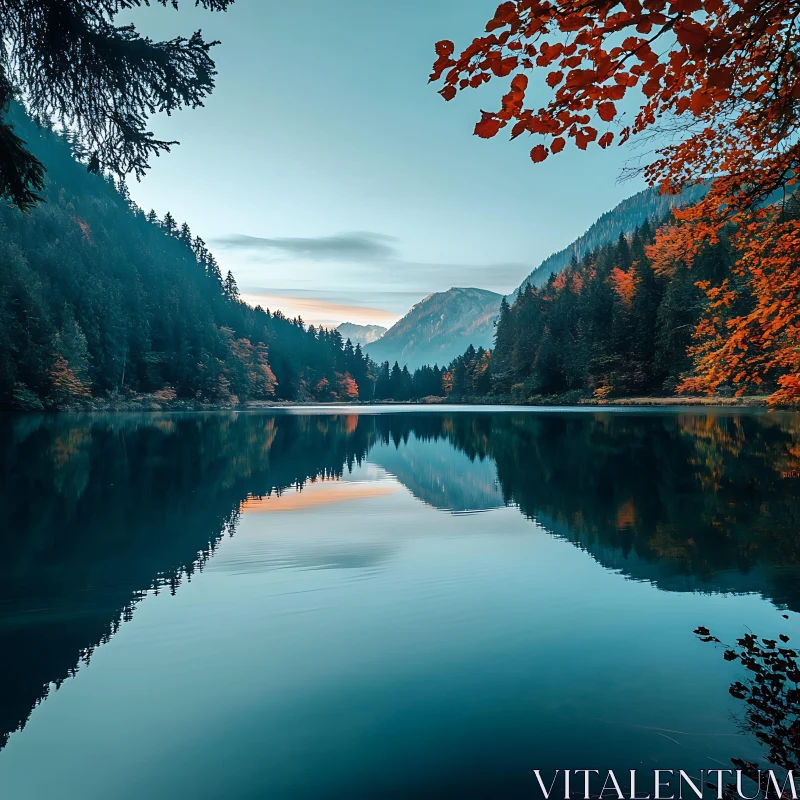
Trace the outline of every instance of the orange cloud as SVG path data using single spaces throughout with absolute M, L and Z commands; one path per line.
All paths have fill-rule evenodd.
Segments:
M 337 481 L 327 481 L 322 483 L 307 484 L 301 492 L 293 490 L 263 498 L 250 497 L 240 503 L 240 511 L 244 514 L 299 511 L 317 507 L 389 495 L 399 490 L 399 486 L 393 482 L 379 483 L 381 484 Z
M 380 324 L 388 327 L 399 319 L 399 315 L 382 309 L 363 306 L 338 304 L 323 300 L 275 295 L 258 294 L 243 292 L 241 296 L 244 301 L 253 306 L 260 305 L 273 311 L 280 309 L 283 314 L 290 318 L 301 316 L 303 320 L 314 325 L 335 326 L 343 322 L 352 322 L 358 324 Z

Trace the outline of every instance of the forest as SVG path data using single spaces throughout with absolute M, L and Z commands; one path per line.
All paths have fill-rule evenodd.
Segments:
M 470 349 L 450 364 L 444 376 L 444 392 L 454 398 L 493 397 L 520 402 L 556 397 L 568 399 L 671 395 L 683 386 L 692 367 L 691 352 L 694 331 L 707 306 L 698 282 L 730 279 L 733 255 L 726 239 L 706 248 L 690 270 L 678 262 L 670 273 L 655 270 L 653 259 L 654 226 L 646 220 L 630 238 L 621 235 L 616 243 L 595 249 L 548 280 L 544 287 L 525 286 L 511 304 L 504 300 L 497 325 L 495 347 L 490 353 Z
M 505 87 L 498 110 L 482 111 L 472 133 L 480 138 L 533 136 L 530 158 L 536 165 L 566 150 L 624 144 L 637 135 L 649 153 L 623 172 L 643 179 L 672 211 L 668 219 L 644 218 L 635 234 L 596 247 L 609 219 L 585 235 L 571 262 L 549 275 L 568 256 L 564 250 L 524 283 L 511 303 L 503 301 L 492 350 L 470 347 L 450 364 L 410 370 L 398 363 L 377 365 L 338 334 L 241 302 L 234 277 L 222 272 L 203 240 L 168 212 L 161 218 L 136 206 L 121 175 L 144 175 L 152 158 L 178 143 L 155 139 L 145 126 L 152 114 L 199 106 L 214 87 L 213 46 L 199 34 L 155 45 L 130 29 L 111 26 L 122 5 L 77 3 L 55 17 L 49 4 L 35 3 L 36 16 L 15 11 L 3 29 L 18 55 L 0 65 L 0 194 L 12 204 L 0 209 L 0 407 L 21 409 L 72 408 L 99 402 L 122 408 L 127 403 L 232 405 L 254 401 L 411 401 L 425 399 L 532 403 L 664 394 L 757 395 L 778 406 L 800 403 L 800 212 L 792 194 L 800 163 L 800 61 L 796 56 L 797 0 L 646 0 L 543 3 L 536 0 L 510 0 L 499 5 L 482 32 L 460 50 L 450 39 L 437 42 L 430 80 L 446 102 L 492 81 Z M 531 106 L 527 91 L 536 77 L 547 86 L 545 106 Z M 635 115 L 627 118 L 616 105 L 637 91 Z M 224 12 L 233 0 L 198 0 L 203 9 Z M 83 60 L 84 46 L 103 41 L 92 64 Z M 691 200 L 682 208 L 671 202 L 677 195 Z
M 397 366 L 381 365 L 375 396 L 405 400 L 436 396 L 459 402 L 503 402 L 526 403 L 600 401 L 620 397 L 670 396 L 682 391 L 696 392 L 695 358 L 700 351 L 697 333 L 709 315 L 749 313 L 756 305 L 756 299 L 747 295 L 743 284 L 737 306 L 723 310 L 712 307 L 703 287 L 736 282 L 737 253 L 730 241 L 730 231 L 701 249 L 690 266 L 680 254 L 659 248 L 658 236 L 676 224 L 672 214 L 660 223 L 645 219 L 629 238 L 621 234 L 615 243 L 595 248 L 548 279 L 544 286 L 525 285 L 511 302 L 502 301 L 493 350 L 471 347 L 445 367 L 426 367 L 411 374 Z M 779 398 L 781 370 L 775 370 L 752 392 Z M 800 220 L 800 202 L 793 194 L 774 211 L 789 221 Z M 715 387 L 718 396 L 733 396 L 739 389 L 735 381 Z
M 167 212 L 162 219 L 134 204 L 124 182 L 86 172 L 81 144 L 32 121 L 16 107 L 13 121 L 48 169 L 44 203 L 26 213 L 2 205 L 0 215 L 0 407 L 32 410 L 87 407 L 98 401 L 124 407 L 125 402 L 177 408 L 187 404 L 231 405 L 256 401 L 431 401 L 520 403 L 598 401 L 619 397 L 671 395 L 681 391 L 701 391 L 696 366 L 703 353 L 697 332 L 724 314 L 743 316 L 758 306 L 747 276 L 736 273 L 741 254 L 730 241 L 736 230 L 731 224 L 714 243 L 705 243 L 689 262 L 684 253 L 663 244 L 678 225 L 673 213 L 663 220 L 645 219 L 632 235 L 591 250 L 540 285 L 529 282 L 500 307 L 493 350 L 471 347 L 448 365 L 428 365 L 412 371 L 396 362 L 377 364 L 339 333 L 242 302 L 232 273 L 223 276 L 218 263 L 201 238 Z M 780 377 L 788 371 L 775 368 L 747 390 L 780 399 Z M 770 207 L 784 222 L 800 221 L 800 202 L 792 195 Z M 737 301 L 719 308 L 707 294 L 707 287 L 737 285 Z M 718 395 L 732 395 L 741 389 L 732 379 L 713 386 Z
M 0 204 L 0 408 L 32 409 L 86 407 L 92 400 L 105 399 L 115 404 L 143 402 L 174 406 L 181 403 L 233 404 L 255 400 L 353 400 L 372 395 L 372 364 L 366 356 L 338 333 L 304 325 L 303 321 L 241 302 L 233 274 L 224 275 L 203 240 L 168 212 L 160 220 L 154 211 L 146 213 L 131 200 L 125 183 L 87 172 L 80 143 L 30 121 L 17 106 L 12 113 L 13 126 L 47 168 L 44 201 L 27 212 Z

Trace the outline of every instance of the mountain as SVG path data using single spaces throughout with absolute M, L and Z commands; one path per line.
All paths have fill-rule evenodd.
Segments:
M 490 349 L 493 345 L 494 325 L 498 315 L 501 295 L 484 290 L 452 288 L 447 292 L 431 295 L 418 304 L 380 339 L 381 344 L 367 347 L 370 357 L 377 362 L 397 360 L 411 369 L 426 363 L 446 365 L 470 344 Z M 530 282 L 535 286 L 544 285 L 551 274 L 557 273 L 569 264 L 573 257 L 579 259 L 591 250 L 616 240 L 621 233 L 630 234 L 647 218 L 661 222 L 672 208 L 697 202 L 706 191 L 706 186 L 690 187 L 680 195 L 663 195 L 655 188 L 646 189 L 621 202 L 612 210 L 603 214 L 585 233 L 564 249 L 548 257 L 521 282 L 520 289 Z M 513 303 L 517 290 L 507 297 Z
M 446 365 L 470 345 L 487 348 L 492 346 L 494 331 L 494 320 L 497 316 L 502 295 L 490 291 L 474 288 L 454 288 L 444 292 L 431 294 L 416 305 L 378 340 L 366 346 L 366 352 L 373 361 L 405 364 L 412 370 L 424 364 Z
M 659 222 L 665 218 L 671 210 L 677 206 L 690 205 L 699 201 L 706 192 L 708 186 L 704 184 L 687 188 L 681 195 L 664 195 L 655 187 L 646 189 L 624 200 L 613 209 L 600 216 L 585 233 L 565 248 L 547 258 L 522 281 L 519 288 L 522 289 L 529 283 L 534 286 L 540 286 L 546 283 L 551 274 L 557 273 L 571 262 L 573 255 L 578 261 L 588 252 L 617 239 L 621 232 L 629 236 L 646 218 Z
M 344 340 L 350 339 L 353 345 L 359 344 L 363 347 L 377 340 L 386 333 L 387 329 L 379 325 L 362 325 L 346 322 L 339 325 L 336 329 L 341 335 Z
M 487 510 L 504 507 L 505 503 L 502 489 L 498 483 L 495 463 L 489 458 L 476 458 L 460 448 L 443 446 L 436 433 L 429 438 L 422 438 L 416 431 L 414 436 L 403 440 L 403 447 L 375 447 L 370 454 L 370 461 L 378 465 L 395 477 L 419 500 L 437 509 L 458 513 Z

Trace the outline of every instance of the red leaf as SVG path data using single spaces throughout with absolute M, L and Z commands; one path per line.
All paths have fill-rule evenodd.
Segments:
M 657 92 L 660 87 L 660 81 L 652 77 L 646 81 L 642 87 L 642 91 L 648 98 L 653 96 Z
M 588 18 L 581 16 L 568 16 L 566 15 L 559 18 L 559 29 L 564 32 L 576 31 L 580 29 L 589 22 Z
M 695 116 L 700 116 L 703 112 L 710 104 L 710 98 L 708 93 L 704 89 L 700 89 L 695 91 L 691 98 L 691 110 Z
M 729 67 L 720 66 L 722 67 L 713 68 L 709 70 L 708 79 L 708 85 L 716 88 L 729 89 L 732 87 L 734 78 L 733 70 Z
M 563 137 L 557 137 L 553 139 L 550 148 L 552 153 L 556 154 L 561 152 L 565 146 L 565 141 Z
M 574 90 L 584 88 L 593 82 L 597 76 L 595 71 L 591 70 L 585 70 L 575 69 L 568 74 L 566 84 L 567 88 Z
M 439 94 L 447 101 L 452 100 L 456 95 L 457 91 L 455 87 L 449 84 L 439 91 Z
M 600 147 L 604 149 L 608 147 L 611 143 L 613 141 L 614 135 L 611 131 L 604 133 L 600 138 L 598 143 Z
M 510 74 L 513 70 L 517 68 L 519 61 L 515 55 L 504 59 L 492 61 L 491 68 L 497 77 L 505 77 Z
M 701 10 L 702 8 L 702 0 L 672 0 L 672 11 L 684 14 L 691 14 Z
M 697 52 L 699 53 L 709 37 L 709 32 L 702 25 L 691 19 L 686 19 L 674 27 L 676 36 L 680 44 L 686 47 L 693 53 Z
M 511 84 L 511 88 L 516 91 L 520 92 L 524 92 L 528 85 L 528 77 L 523 74 L 518 74 L 512 79 Z
M 531 150 L 530 155 L 531 158 L 534 163 L 539 163 L 543 161 L 547 158 L 548 154 L 547 148 L 542 144 L 537 145 Z
M 484 114 L 482 120 L 477 123 L 474 130 L 474 134 L 482 138 L 491 138 L 496 135 L 499 130 L 505 123 L 501 120 L 494 117 L 483 112 Z
M 600 119 L 606 122 L 610 122 L 616 115 L 616 108 L 613 102 L 604 102 L 597 105 L 597 112 Z
M 547 85 L 551 88 L 555 88 L 563 79 L 563 72 L 559 71 L 555 71 L 549 73 L 546 79 Z
M 443 57 L 448 57 L 453 54 L 455 49 L 454 45 L 451 41 L 443 40 L 436 43 L 435 47 L 435 51 L 438 56 Z
M 521 119 L 516 122 L 512 129 L 511 137 L 512 139 L 516 138 L 520 135 L 527 129 L 528 123 L 527 119 Z

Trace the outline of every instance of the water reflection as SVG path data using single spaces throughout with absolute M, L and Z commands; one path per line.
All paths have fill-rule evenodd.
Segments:
M 366 429 L 357 427 L 352 418 L 274 417 L 227 414 L 173 416 L 120 414 L 105 416 L 25 416 L 0 420 L 0 504 L 4 517 L 0 571 L 0 648 L 5 655 L 0 664 L 0 747 L 23 724 L 37 703 L 91 657 L 94 649 L 112 636 L 147 591 L 172 591 L 204 566 L 223 536 L 234 531 L 243 499 L 284 493 L 287 488 L 300 489 L 308 482 L 338 477 L 363 458 L 374 440 Z
M 27 416 L 0 419 L 0 505 L 3 515 L 0 591 L 0 746 L 27 721 L 33 708 L 109 639 L 147 592 L 174 591 L 208 563 L 223 536 L 233 535 L 241 515 L 281 512 L 320 513 L 310 524 L 325 526 L 325 514 L 395 492 L 392 475 L 418 500 L 448 512 L 485 511 L 511 504 L 551 533 L 582 549 L 607 568 L 671 591 L 757 592 L 781 606 L 800 611 L 800 540 L 797 535 L 800 506 L 800 422 L 797 416 L 776 414 L 436 413 L 333 414 L 229 413 L 187 415 Z M 248 559 L 241 569 L 274 569 L 287 564 L 309 568 L 362 569 L 391 559 L 397 545 L 374 537 L 349 544 L 334 540 L 313 551 L 293 542 L 293 552 Z M 371 473 L 375 480 L 351 480 L 356 466 Z

